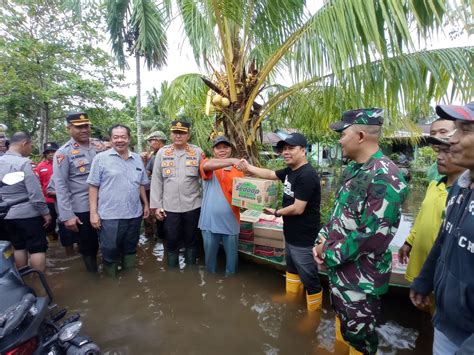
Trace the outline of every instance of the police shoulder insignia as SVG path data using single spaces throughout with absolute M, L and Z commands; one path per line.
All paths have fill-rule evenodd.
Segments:
M 164 153 L 166 156 L 170 156 L 173 155 L 173 149 L 171 148 L 167 149 L 166 149 Z
M 59 166 L 64 159 L 64 155 L 62 154 L 57 154 L 56 157 L 56 159 Z
M 196 154 L 196 150 L 190 147 L 189 148 L 187 151 L 187 152 L 189 156 L 195 156 Z
M 76 141 L 74 144 L 73 142 L 73 147 L 78 148 L 79 146 L 79 145 Z

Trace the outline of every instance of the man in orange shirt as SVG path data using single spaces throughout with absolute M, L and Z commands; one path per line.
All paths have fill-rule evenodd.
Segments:
M 240 160 L 235 158 L 231 158 L 233 146 L 227 137 L 223 136 L 218 136 L 213 142 L 214 159 L 204 159 L 200 166 L 201 175 L 204 181 L 204 191 L 200 217 L 198 227 L 201 229 L 204 243 L 205 259 L 207 270 L 212 273 L 216 273 L 217 255 L 221 240 L 226 254 L 226 275 L 234 274 L 236 270 L 238 259 L 238 238 L 240 227 L 240 213 L 239 208 L 231 204 L 233 180 L 236 177 L 242 177 L 245 175 L 235 167 L 239 165 Z

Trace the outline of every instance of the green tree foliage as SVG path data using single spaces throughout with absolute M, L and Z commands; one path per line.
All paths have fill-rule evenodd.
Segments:
M 437 33 L 443 29 L 444 17 L 452 2 L 445 0 L 329 0 L 317 11 L 309 12 L 306 6 L 311 2 L 303 0 L 176 0 L 175 5 L 196 59 L 207 78 L 206 85 L 199 84 L 199 75 L 194 74 L 176 79 L 178 85 L 170 84 L 179 92 L 169 92 L 171 99 L 165 101 L 175 108 L 181 94 L 187 103 L 195 108 L 194 116 L 202 116 L 204 106 L 214 121 L 212 129 L 214 134 L 222 130 L 234 140 L 240 152 L 258 160 L 257 141 L 263 120 L 270 116 L 281 127 L 295 127 L 310 135 L 327 129 L 329 123 L 338 119 L 343 111 L 349 108 L 378 106 L 385 108 L 386 128 L 393 131 L 414 128 L 414 119 L 427 114 L 433 101 L 450 101 L 456 98 L 466 101 L 473 97 L 473 81 L 474 47 L 428 50 L 426 44 L 436 40 Z M 468 0 L 458 0 L 460 29 L 472 29 L 472 9 Z M 171 0 L 159 1 L 161 7 L 170 4 Z M 215 104 L 209 102 L 218 95 Z
M 110 122 L 113 105 L 125 99 L 112 90 L 119 86 L 123 76 L 116 72 L 112 61 L 108 54 L 98 46 L 103 40 L 100 33 L 104 30 L 99 22 L 103 17 L 98 6 L 92 3 L 83 11 L 80 19 L 71 11 L 63 7 L 59 0 L 14 0 L 2 3 L 0 10 L 0 121 L 8 125 L 10 134 L 18 130 L 24 130 L 37 135 L 39 145 L 47 140 L 56 140 L 62 142 L 66 137 L 64 122 L 66 112 L 83 108 L 88 111 L 95 126 L 103 130 L 96 135 L 104 134 L 104 122 Z

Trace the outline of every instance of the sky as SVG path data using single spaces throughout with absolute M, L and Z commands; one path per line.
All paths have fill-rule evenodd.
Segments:
M 184 74 L 202 72 L 196 64 L 191 48 L 183 33 L 182 24 L 178 21 L 173 21 L 168 30 L 168 65 L 159 70 L 155 69 L 148 71 L 142 60 L 141 74 L 142 84 L 142 103 L 146 98 L 146 92 L 155 88 L 159 89 L 162 82 L 166 81 L 170 82 L 177 77 Z M 474 39 L 465 33 L 461 36 L 453 40 L 448 37 L 447 33 L 441 32 L 436 39 L 426 45 L 427 49 L 435 49 L 462 46 L 474 45 Z M 127 87 L 117 89 L 118 92 L 128 97 L 135 96 L 136 92 L 135 81 L 136 81 L 135 66 L 135 60 L 132 56 L 128 61 L 130 69 L 125 72 Z M 307 7 L 310 13 L 316 12 L 323 4 L 323 0 L 309 0 Z M 461 102 L 451 102 L 454 104 L 461 104 Z M 448 27 L 445 31 L 449 31 Z

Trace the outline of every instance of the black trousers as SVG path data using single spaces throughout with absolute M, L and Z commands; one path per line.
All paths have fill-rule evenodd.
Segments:
M 199 232 L 198 225 L 200 213 L 200 208 L 186 212 L 178 213 L 165 211 L 167 216 L 164 220 L 164 230 L 167 242 L 168 252 L 177 253 L 179 248 L 183 247 L 187 249 L 198 249 Z
M 45 229 L 46 234 L 49 234 L 56 235 L 56 227 L 57 223 L 56 221 L 58 216 L 57 215 L 56 209 L 55 207 L 55 203 L 47 203 L 47 204 L 49 211 L 50 214 L 52 218 L 51 223 Z
M 96 256 L 98 251 L 99 244 L 98 243 L 98 234 L 96 229 L 91 226 L 90 219 L 90 212 L 83 212 L 74 214 L 81 220 L 82 224 L 78 226 L 79 230 L 79 233 L 71 232 L 73 236 L 74 240 L 76 240 L 79 246 L 79 251 L 81 255 L 86 256 Z

